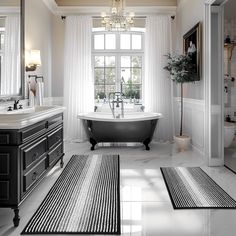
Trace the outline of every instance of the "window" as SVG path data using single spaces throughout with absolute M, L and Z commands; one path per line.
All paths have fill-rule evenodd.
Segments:
M 3 53 L 4 41 L 5 29 L 4 27 L 0 27 L 0 82 L 1 80 L 1 75 L 2 67 L 3 65 L 2 66 L 3 60 Z
M 138 100 L 142 99 L 142 91 L 143 69 L 143 32 L 127 32 L 121 33 L 115 32 L 93 32 L 93 56 L 92 54 L 93 61 L 94 75 L 95 95 L 95 99 L 107 99 L 110 92 L 122 91 L 127 99 L 133 99 Z

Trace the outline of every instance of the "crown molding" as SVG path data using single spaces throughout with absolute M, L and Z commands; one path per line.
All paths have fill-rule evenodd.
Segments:
M 43 1 L 50 11 L 54 14 L 56 13 L 58 6 L 55 1 L 56 0 L 43 0 Z
M 12 7 L 8 6 L 6 7 L 2 6 L 1 8 L 0 6 L 0 14 L 11 14 L 20 13 L 20 7 Z
M 111 11 L 109 6 L 105 7 L 99 6 L 59 6 L 56 4 L 55 0 L 43 0 L 45 4 L 50 10 L 53 14 L 58 15 L 64 15 L 81 14 L 96 15 L 100 15 L 102 11 L 103 12 L 107 12 Z M 135 12 L 135 14 L 141 16 L 141 15 L 160 14 L 173 14 L 175 15 L 177 7 L 175 6 L 136 6 L 134 7 L 127 7 L 125 8 L 127 12 L 131 12 L 129 11 Z

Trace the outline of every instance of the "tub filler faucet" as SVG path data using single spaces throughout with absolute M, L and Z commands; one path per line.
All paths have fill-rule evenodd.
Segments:
M 115 118 L 120 118 L 120 114 L 116 115 L 118 116 L 116 117 L 115 112 L 115 108 L 120 108 L 121 106 L 121 116 L 123 119 L 124 115 L 124 103 L 123 98 L 124 94 L 121 92 L 113 92 L 109 93 L 109 105 L 112 112 L 113 117 Z

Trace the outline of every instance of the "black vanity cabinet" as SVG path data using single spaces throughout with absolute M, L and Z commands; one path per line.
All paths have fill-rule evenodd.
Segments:
M 63 157 L 64 153 L 63 142 L 63 113 L 60 113 L 44 120 L 20 129 L 1 129 L 0 132 L 0 207 L 9 207 L 13 209 L 15 213 L 13 220 L 15 226 L 19 226 L 19 210 L 18 208 L 20 204 L 29 194 L 50 169 L 60 160 L 61 167 L 63 167 Z

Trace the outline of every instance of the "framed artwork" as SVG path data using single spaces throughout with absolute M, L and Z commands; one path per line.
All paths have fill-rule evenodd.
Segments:
M 188 54 L 187 53 L 192 57 L 193 62 L 195 65 L 195 71 L 197 75 L 198 80 L 200 80 L 201 74 L 201 60 L 202 56 L 201 49 L 201 26 L 200 22 L 199 22 L 183 36 L 183 46 L 184 54 Z

